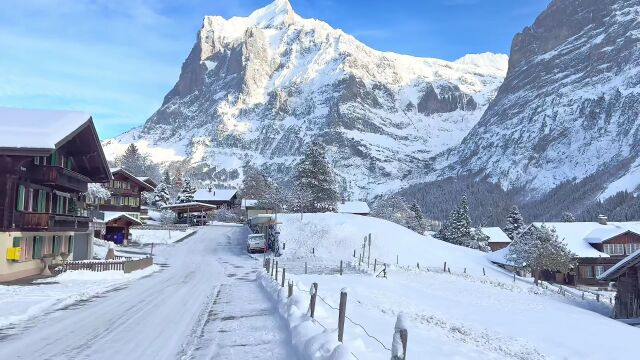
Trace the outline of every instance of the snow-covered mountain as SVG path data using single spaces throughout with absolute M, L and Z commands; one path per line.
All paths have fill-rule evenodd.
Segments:
M 437 158 L 436 167 L 440 171 L 430 174 L 431 178 L 444 177 L 448 174 L 485 174 L 490 181 L 499 182 L 506 187 L 523 186 L 540 194 L 549 190 L 564 181 L 575 179 L 579 180 L 596 173 L 599 181 L 603 182 L 601 198 L 622 190 L 634 190 L 640 183 L 640 79 L 640 0 L 554 0 L 532 25 L 516 35 L 513 40 L 506 79 L 479 122 L 458 146 Z
M 246 160 L 267 165 L 274 176 L 287 177 L 291 174 L 291 166 L 300 156 L 307 143 L 318 139 L 329 146 L 329 153 L 339 175 L 347 181 L 355 195 L 372 194 L 400 187 L 401 183 L 426 165 L 430 157 L 459 143 L 478 121 L 506 75 L 508 56 L 489 53 L 465 56 L 453 62 L 408 56 L 371 49 L 353 37 L 318 20 L 302 18 L 295 13 L 287 0 L 278 0 L 254 12 L 250 16 L 225 19 L 219 16 L 206 16 L 195 45 L 183 65 L 178 82 L 166 96 L 162 105 L 142 126 L 105 142 L 106 152 L 112 155 L 122 151 L 126 143 L 137 142 L 159 160 L 186 158 L 190 164 L 229 170 L 239 167 Z

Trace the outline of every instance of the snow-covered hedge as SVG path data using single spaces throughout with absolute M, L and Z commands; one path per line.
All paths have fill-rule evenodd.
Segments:
M 257 279 L 275 303 L 281 316 L 287 321 L 290 328 L 292 342 L 301 359 L 312 360 L 351 360 L 353 359 L 347 346 L 337 341 L 337 329 L 325 329 L 314 321 L 308 314 L 309 297 L 296 292 L 289 298 L 287 293 L 287 289 L 283 288 L 264 271 L 257 272 Z

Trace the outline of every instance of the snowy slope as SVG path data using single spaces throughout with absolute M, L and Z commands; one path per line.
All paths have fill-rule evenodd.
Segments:
M 448 244 L 413 232 L 395 224 L 377 218 L 343 214 L 303 214 L 279 215 L 281 238 L 286 244 L 284 255 L 278 259 L 281 267 L 287 267 L 287 278 L 295 281 L 296 306 L 304 312 L 310 284 L 317 281 L 322 301 L 318 301 L 315 319 L 327 329 L 327 337 L 336 336 L 331 331 L 337 327 L 338 313 L 331 307 L 337 307 L 341 288 L 348 288 L 347 315 L 390 349 L 396 315 L 403 312 L 409 321 L 408 358 L 459 359 L 623 359 L 635 351 L 632 339 L 636 337 L 638 330 L 609 318 L 610 304 L 570 295 L 564 296 L 551 289 L 535 288 L 529 279 L 518 278 L 514 283 L 511 276 L 489 264 L 484 253 Z M 372 256 L 395 261 L 395 255 L 399 256 L 401 267 L 392 266 L 387 279 L 378 278 L 369 274 L 349 271 L 344 275 L 320 275 L 312 264 L 308 276 L 294 265 L 305 261 L 314 264 L 320 262 L 337 264 L 340 259 L 352 260 L 353 249 L 361 247 L 363 236 L 372 232 Z M 389 359 L 389 352 L 351 321 L 347 321 L 345 329 L 345 346 L 360 359 Z M 442 272 L 441 268 L 444 261 L 451 267 L 452 274 Z M 416 270 L 416 261 L 421 261 L 422 272 Z M 283 312 L 291 320 L 295 314 Z M 426 271 L 424 265 L 437 266 Z M 603 346 L 604 343 L 616 343 L 616 346 Z M 274 299 L 278 296 L 268 285 Z M 299 333 L 299 328 L 292 328 L 293 334 Z M 286 290 L 281 290 L 281 298 L 286 296 Z
M 622 190 L 634 191 L 640 183 L 638 149 L 640 145 L 640 16 L 640 0 L 554 0 L 532 25 L 516 35 L 512 43 L 507 77 L 479 122 L 459 146 L 439 158 L 435 165 L 439 170 L 431 178 L 444 177 L 452 173 L 485 173 L 490 181 L 501 183 L 504 187 L 525 186 L 542 194 L 564 181 L 575 179 L 580 180 L 600 170 L 605 184 L 601 198 Z
M 277 0 L 247 17 L 224 18 L 217 16 L 206 16 L 195 45 L 183 65 L 179 80 L 165 98 L 162 107 L 141 127 L 105 142 L 106 153 L 114 156 L 130 142 L 141 143 L 158 160 L 185 158 L 192 165 L 204 163 L 219 170 L 236 168 L 246 159 L 268 166 L 274 176 L 288 177 L 291 165 L 310 141 L 319 140 L 329 145 L 331 158 L 339 172 L 350 184 L 354 193 L 377 192 L 399 187 L 401 178 L 411 175 L 412 170 L 425 164 L 429 157 L 458 143 L 477 122 L 506 74 L 508 56 L 489 53 L 465 56 L 454 62 L 375 51 L 353 37 L 318 20 L 300 18 L 286 0 Z

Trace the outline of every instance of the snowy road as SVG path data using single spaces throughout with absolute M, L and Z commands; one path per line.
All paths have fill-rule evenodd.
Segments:
M 244 227 L 222 226 L 211 226 L 200 229 L 197 234 L 180 243 L 158 248 L 156 263 L 167 263 L 163 271 L 86 302 L 79 303 L 66 309 L 45 315 L 12 329 L 0 329 L 0 351 L 2 359 L 238 359 L 296 359 L 291 352 L 288 330 L 275 309 L 255 280 L 255 272 L 261 265 L 244 252 L 246 231 Z

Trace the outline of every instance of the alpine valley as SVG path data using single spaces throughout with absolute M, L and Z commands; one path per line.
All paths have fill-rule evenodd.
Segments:
M 443 196 L 468 192 L 477 214 L 519 202 L 531 220 L 557 216 L 547 210 L 582 212 L 589 204 L 623 190 L 636 191 L 640 179 L 640 0 L 553 0 L 536 21 L 513 38 L 510 56 L 490 53 L 467 55 L 453 62 L 377 51 L 321 21 L 298 17 L 287 0 L 278 0 L 246 17 L 207 16 L 175 86 L 165 97 L 162 106 L 141 126 L 104 143 L 108 155 L 115 156 L 133 141 L 162 163 L 178 163 L 221 184 L 238 185 L 244 161 L 260 165 L 277 180 L 286 181 L 308 142 L 320 141 L 328 146 L 330 159 L 340 179 L 358 199 L 395 191 L 418 200 L 427 214 L 439 219 L 451 209 L 458 196 Z M 491 219 L 480 219 L 486 223 L 496 223 Z

